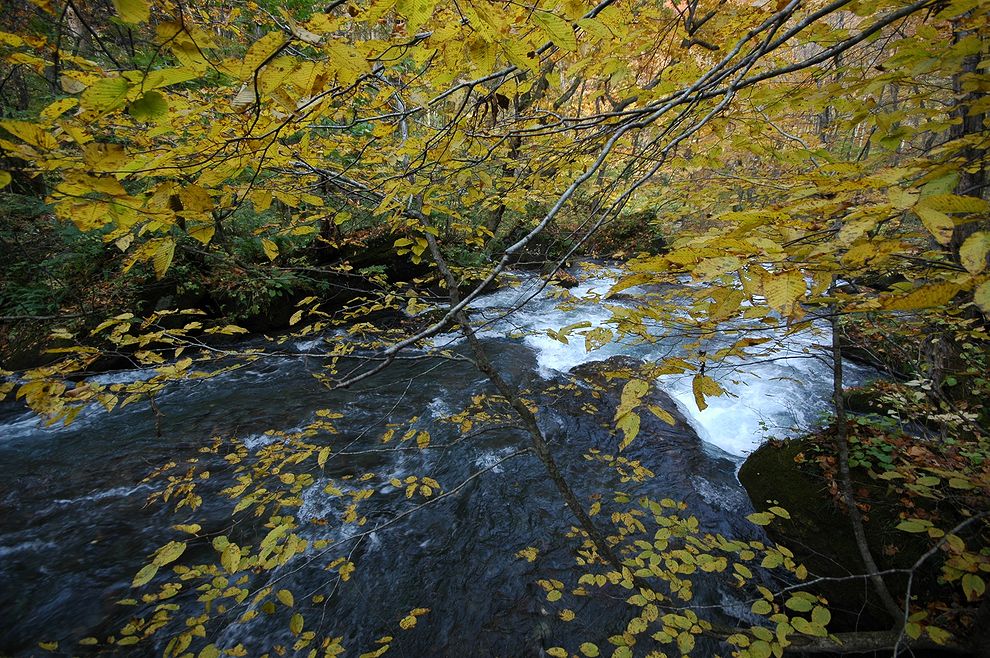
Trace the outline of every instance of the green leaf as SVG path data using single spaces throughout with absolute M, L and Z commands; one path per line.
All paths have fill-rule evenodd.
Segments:
M 925 522 L 915 519 L 909 519 L 900 522 L 896 527 L 900 530 L 912 533 L 917 533 L 924 532 L 931 526 L 930 522 Z
M 124 105 L 130 86 L 127 80 L 121 77 L 101 79 L 95 82 L 84 91 L 81 97 L 80 103 L 83 108 L 96 110 L 102 113 L 114 110 Z
M 951 639 L 952 635 L 947 631 L 938 627 L 933 626 L 929 626 L 924 629 L 929 636 L 936 644 L 943 645 L 947 644 Z
M 0 171 L 0 190 L 10 184 L 12 177 L 10 173 L 6 171 Z
M 985 594 L 986 586 L 981 577 L 975 574 L 968 573 L 963 575 L 962 580 L 962 587 L 968 601 L 974 601 L 980 598 Z
M 156 574 L 159 568 L 157 564 L 152 563 L 144 566 L 135 576 L 132 582 L 132 587 L 139 587 L 149 582 Z
M 794 596 L 790 598 L 785 602 L 785 606 L 790 609 L 799 612 L 806 612 L 812 610 L 812 604 L 807 600 L 801 597 Z
M 600 655 L 599 648 L 594 644 L 589 642 L 585 642 L 580 645 L 580 649 L 581 653 L 589 658 L 594 658 Z
M 289 626 L 290 630 L 294 635 L 298 635 L 301 633 L 304 626 L 304 619 L 300 613 L 294 613 L 291 618 Z
M 767 601 L 763 599 L 760 599 L 753 604 L 751 608 L 752 612 L 756 614 L 763 615 L 769 614 L 772 610 L 772 605 Z
M 770 644 L 765 640 L 756 640 L 749 646 L 749 656 L 752 658 L 770 658 L 772 651 Z
M 139 99 L 131 103 L 127 112 L 137 120 L 146 122 L 159 118 L 168 114 L 168 104 L 164 96 L 160 93 L 156 91 L 148 91 Z
M 761 512 L 759 513 L 754 513 L 746 516 L 747 520 L 757 525 L 764 526 L 770 524 L 773 520 L 775 518 L 773 514 L 769 512 Z

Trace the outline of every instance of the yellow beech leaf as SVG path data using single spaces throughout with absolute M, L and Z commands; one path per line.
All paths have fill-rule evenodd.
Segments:
M 534 547 L 529 547 L 522 549 L 516 553 L 516 556 L 526 559 L 529 562 L 534 562 L 538 555 L 538 550 Z
M 408 615 L 399 621 L 400 629 L 407 630 L 412 628 L 416 625 L 417 621 L 416 617 L 412 615 Z
M 768 274 L 763 279 L 763 292 L 770 307 L 784 315 L 791 314 L 795 303 L 805 295 L 806 289 L 806 282 L 800 271 L 792 270 L 774 274 Z
M 294 607 L 294 599 L 293 595 L 289 590 L 285 589 L 281 589 L 275 595 L 282 604 L 289 607 Z
M 990 232 L 985 231 L 981 231 L 971 235 L 964 241 L 959 250 L 960 262 L 971 274 L 977 274 L 981 272 L 986 268 L 988 251 L 990 253 Z
M 216 229 L 214 225 L 202 223 L 195 223 L 187 226 L 187 234 L 196 240 L 205 245 L 209 244 L 215 234 Z
M 353 83 L 362 75 L 370 73 L 370 66 L 366 59 L 353 47 L 341 41 L 330 41 L 326 47 L 327 52 L 337 71 L 338 80 L 343 84 L 348 85 Z
M 157 551 L 153 560 L 153 564 L 159 566 L 164 566 L 174 561 L 183 554 L 186 548 L 186 543 L 177 541 L 171 541 Z
M 946 245 L 951 241 L 954 228 L 954 223 L 952 219 L 942 212 L 931 208 L 919 205 L 914 208 L 914 211 L 922 222 L 925 227 L 939 244 Z
M 240 549 L 235 543 L 228 543 L 223 549 L 221 555 L 221 565 L 230 573 L 237 572 L 240 561 L 241 554 Z
M 413 34 L 431 17 L 437 0 L 397 0 L 395 4 L 396 11 L 407 19 L 406 25 L 406 29 L 409 34 Z
M 600 655 L 599 648 L 594 644 L 589 642 L 585 642 L 580 645 L 580 650 L 583 655 L 589 658 L 595 658 Z
M 564 50 L 569 51 L 573 51 L 577 50 L 577 44 L 574 31 L 570 23 L 552 13 L 541 10 L 536 10 L 531 17 L 532 19 L 555 45 Z
M 632 379 L 624 385 L 621 395 L 620 403 L 617 408 L 613 420 L 618 420 L 639 405 L 643 396 L 649 391 L 650 385 L 646 381 L 637 379 Z
M 890 310 L 914 310 L 930 308 L 941 306 L 949 302 L 959 290 L 959 286 L 955 284 L 942 282 L 936 282 L 923 285 L 905 295 L 896 297 L 889 297 L 881 301 L 881 307 Z
M 290 630 L 294 635 L 298 635 L 301 633 L 304 626 L 304 619 L 300 613 L 294 613 L 291 618 L 289 626 Z
M 981 310 L 986 314 L 990 314 L 990 281 L 985 281 L 979 286 L 977 288 L 974 293 L 974 301 Z
M 648 409 L 657 417 L 666 423 L 672 426 L 676 424 L 676 419 L 667 411 L 655 405 L 648 405 Z
M 267 238 L 262 238 L 262 244 L 265 255 L 270 259 L 268 260 L 274 261 L 278 257 L 279 253 L 278 246 L 271 240 Z
M 618 447 L 619 450 L 621 451 L 628 447 L 638 434 L 641 423 L 641 419 L 639 415 L 633 412 L 628 412 L 620 418 L 616 426 L 619 429 L 623 432 L 624 436 Z
M 150 18 L 150 8 L 147 0 L 113 0 L 113 3 L 120 17 L 125 23 L 134 24 L 145 22 Z
M 92 109 L 102 113 L 111 111 L 123 106 L 126 100 L 127 93 L 130 89 L 130 85 L 127 80 L 122 77 L 107 78 L 99 80 L 90 85 L 82 95 L 79 104 L 85 109 Z
M 175 246 L 174 240 L 170 239 L 161 239 L 157 247 L 154 252 L 152 259 L 153 268 L 158 279 L 162 278 L 169 268 L 173 259 Z
M 917 204 L 916 209 L 921 208 L 928 208 L 944 212 L 961 213 L 975 213 L 986 212 L 990 207 L 990 203 L 978 197 L 973 196 L 949 194 L 935 194 L 925 197 Z
M 135 576 L 132 582 L 132 587 L 139 587 L 149 582 L 154 577 L 158 570 L 159 566 L 153 563 L 144 566 Z
M 267 60 L 286 44 L 286 36 L 281 31 L 274 31 L 266 34 L 252 44 L 245 55 L 241 69 L 241 79 L 253 85 L 255 74 L 263 64 Z
M 724 390 L 716 381 L 705 375 L 699 375 L 694 376 L 692 383 L 692 387 L 698 409 L 702 412 L 708 406 L 705 400 L 705 396 L 717 396 L 723 394 Z

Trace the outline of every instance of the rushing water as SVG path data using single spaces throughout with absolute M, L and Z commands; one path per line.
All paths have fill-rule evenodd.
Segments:
M 90 408 L 67 428 L 44 428 L 35 418 L 10 405 L 0 408 L 0 460 L 5 470 L 0 497 L 0 654 L 32 655 L 38 640 L 59 640 L 67 652 L 79 638 L 112 634 L 128 615 L 115 601 L 132 595 L 129 582 L 153 550 L 175 536 L 169 525 L 194 522 L 221 532 L 230 512 L 208 503 L 194 514 L 145 503 L 151 487 L 141 481 L 158 464 L 191 458 L 212 437 L 239 437 L 253 449 L 278 439 L 266 430 L 300 428 L 313 421 L 317 408 L 347 412 L 333 444 L 364 455 L 330 459 L 322 475 L 328 479 L 373 472 L 375 493 L 362 509 L 369 519 L 359 539 L 347 540 L 356 527 L 321 521 L 341 517 L 343 504 L 312 486 L 298 515 L 310 540 L 328 535 L 344 543 L 358 570 L 348 582 L 338 584 L 321 564 L 284 570 L 279 585 L 303 594 L 325 594 L 329 600 L 307 613 L 307 628 L 345 636 L 345 644 L 366 650 L 381 635 L 396 634 L 395 656 L 538 655 L 542 647 L 573 644 L 574 638 L 602 640 L 624 622 L 612 599 L 601 594 L 564 600 L 578 619 L 564 624 L 535 581 L 551 577 L 575 585 L 574 540 L 565 537 L 573 522 L 539 462 L 530 456 L 508 458 L 528 441 L 515 429 L 486 432 L 445 451 L 377 451 L 385 424 L 418 417 L 413 427 L 430 431 L 437 446 L 457 439 L 456 429 L 441 420 L 490 388 L 480 374 L 461 361 L 402 362 L 352 390 L 329 393 L 309 375 L 319 367 L 318 358 L 267 359 L 212 379 L 176 383 L 159 396 L 160 438 L 151 408 L 138 403 L 109 414 Z M 540 393 L 574 367 L 593 378 L 594 368 L 583 364 L 619 356 L 654 360 L 670 354 L 685 339 L 667 335 L 652 341 L 618 341 L 588 354 L 580 336 L 563 344 L 545 333 L 576 322 L 608 327 L 609 312 L 597 303 L 558 305 L 560 289 L 539 290 L 536 279 L 524 279 L 477 301 L 475 319 L 486 322 L 481 334 L 501 370 L 515 384 L 535 392 L 542 423 L 564 472 L 583 499 L 616 491 L 685 500 L 707 529 L 737 536 L 758 532 L 742 518 L 753 509 L 734 475 L 741 458 L 767 434 L 779 436 L 806 430 L 826 408 L 832 375 L 816 344 L 829 339 L 825 330 L 779 339 L 773 360 L 724 364 L 708 371 L 732 394 L 698 412 L 687 377 L 664 377 L 657 402 L 678 416 L 674 428 L 645 414 L 641 435 L 625 455 L 642 461 L 656 476 L 642 483 L 620 481 L 618 474 L 582 457 L 591 447 L 614 451 L 615 437 L 605 428 L 612 415 L 586 413 L 579 398 Z M 447 490 L 479 472 L 458 493 L 374 532 L 366 533 L 412 505 L 388 480 L 412 474 L 433 476 Z M 224 624 L 213 630 L 223 646 L 259 647 L 291 639 L 284 625 L 260 620 L 250 624 Z M 726 616 L 746 615 L 728 587 L 715 580 L 695 593 L 697 601 L 724 608 Z M 617 273 L 606 271 L 585 280 L 571 295 L 592 299 L 609 289 Z M 398 631 L 397 621 L 416 606 L 432 609 L 412 631 Z M 206 491 L 220 487 L 226 464 L 218 460 Z M 123 653 L 160 653 L 163 645 L 146 642 Z M 513 555 L 529 545 L 540 550 L 534 564 Z M 435 341 L 462 350 L 457 336 L 448 335 Z M 504 311 L 528 298 L 526 307 L 507 316 Z M 148 373 L 134 372 L 104 377 L 139 378 Z M 300 346 L 319 351 L 319 341 Z

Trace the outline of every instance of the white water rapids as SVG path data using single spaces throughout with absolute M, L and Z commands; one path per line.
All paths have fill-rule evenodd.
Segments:
M 692 390 L 693 373 L 664 376 L 658 383 L 676 402 L 702 439 L 734 457 L 744 457 L 767 439 L 797 436 L 818 423 L 831 408 L 832 370 L 828 349 L 831 342 L 831 329 L 822 321 L 804 332 L 788 334 L 782 330 L 760 333 L 772 340 L 760 346 L 760 359 L 732 359 L 709 365 L 705 372 L 725 389 L 728 395 L 707 398 L 708 408 L 699 411 Z M 479 298 L 472 306 L 474 320 L 482 323 L 481 335 L 487 337 L 519 336 L 536 353 L 541 375 L 548 378 L 590 361 L 600 361 L 616 355 L 627 355 L 649 362 L 680 355 L 680 348 L 687 340 L 658 328 L 652 342 L 626 339 L 614 340 L 601 348 L 587 351 L 582 333 L 597 328 L 615 328 L 607 306 L 631 306 L 631 302 L 603 298 L 624 272 L 614 268 L 595 268 L 591 277 L 579 275 L 580 284 L 566 292 L 553 284 L 542 288 L 542 279 L 530 276 L 517 277 L 512 284 Z M 846 362 L 845 385 L 859 385 L 871 375 L 870 370 Z M 585 327 L 573 333 L 565 344 L 548 333 L 576 323 L 588 323 Z M 451 333 L 436 338 L 438 346 L 459 342 L 459 334 Z M 635 286 L 624 291 L 625 301 L 647 293 Z M 725 343 L 724 337 L 714 336 L 707 340 L 718 348 Z

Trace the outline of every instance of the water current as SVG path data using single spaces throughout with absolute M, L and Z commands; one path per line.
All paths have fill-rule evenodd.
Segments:
M 573 587 L 580 572 L 574 561 L 576 540 L 566 536 L 574 522 L 539 462 L 530 455 L 508 458 L 529 442 L 513 428 L 488 431 L 441 451 L 381 450 L 384 426 L 417 417 L 412 427 L 429 431 L 436 446 L 457 441 L 457 427 L 442 420 L 491 388 L 485 378 L 464 361 L 443 360 L 404 361 L 348 390 L 330 393 L 312 377 L 322 361 L 317 357 L 268 358 L 215 378 L 174 383 L 158 397 L 159 427 L 148 404 L 135 404 L 111 413 L 88 408 L 68 427 L 48 427 L 13 403 L 0 407 L 0 611 L 0 654 L 34 655 L 38 640 L 57 640 L 67 653 L 81 637 L 111 635 L 131 614 L 115 602 L 133 595 L 129 582 L 154 549 L 177 536 L 171 525 L 196 522 L 219 533 L 229 524 L 229 507 L 206 505 L 194 513 L 146 503 L 153 486 L 141 481 L 159 464 L 192 458 L 213 437 L 239 437 L 253 450 L 278 440 L 272 429 L 290 430 L 311 424 L 319 408 L 346 413 L 329 445 L 363 454 L 330 458 L 320 477 L 347 487 L 372 486 L 376 492 L 365 504 L 366 526 L 340 524 L 344 503 L 315 486 L 308 489 L 298 513 L 306 538 L 337 540 L 358 568 L 348 582 L 339 584 L 321 561 L 302 567 L 291 563 L 277 574 L 281 587 L 328 598 L 307 611 L 307 629 L 345 637 L 345 646 L 368 650 L 381 635 L 395 635 L 391 656 L 538 656 L 544 648 L 592 638 L 600 643 L 625 622 L 613 593 L 597 592 L 551 605 L 537 580 L 557 579 Z M 697 410 L 689 376 L 663 376 L 655 400 L 676 416 L 674 427 L 645 414 L 639 438 L 624 455 L 639 460 L 656 475 L 643 482 L 624 482 L 615 471 L 583 457 L 591 448 L 614 452 L 616 438 L 608 428 L 615 399 L 603 399 L 596 415 L 583 406 L 588 399 L 547 391 L 573 369 L 594 380 L 597 362 L 612 358 L 657 360 L 674 353 L 685 340 L 657 328 L 655 340 L 620 340 L 588 353 L 580 335 L 562 343 L 545 332 L 580 322 L 583 329 L 609 326 L 610 312 L 599 302 L 619 273 L 613 269 L 586 275 L 561 306 L 561 290 L 526 275 L 475 302 L 472 312 L 495 362 L 513 384 L 533 391 L 542 424 L 563 471 L 582 499 L 609 501 L 614 492 L 684 500 L 706 529 L 736 536 L 758 536 L 759 530 L 743 519 L 753 508 L 735 476 L 740 461 L 766 437 L 794 435 L 814 426 L 828 406 L 832 372 L 820 346 L 830 340 L 826 327 L 774 339 L 772 358 L 713 364 L 708 371 L 730 393 Z M 244 643 L 252 656 L 274 643 L 293 644 L 284 622 L 261 618 L 248 624 L 221 621 L 210 631 L 222 647 Z M 434 477 L 446 490 L 467 481 L 455 494 L 369 533 L 412 506 L 390 480 L 411 474 Z M 695 593 L 698 604 L 715 606 L 730 621 L 747 613 L 729 585 L 714 579 Z M 163 644 L 154 640 L 116 650 L 122 655 L 161 655 Z M 414 629 L 399 632 L 397 621 L 416 607 L 431 608 Z M 218 459 L 203 497 L 218 489 L 230 465 Z M 152 371 L 131 371 L 98 376 L 103 383 L 141 379 Z M 436 344 L 465 351 L 458 335 L 437 336 Z M 300 352 L 320 353 L 321 341 L 317 337 L 294 345 Z M 201 558 L 211 550 L 208 544 L 188 549 L 182 560 Z M 534 563 L 514 555 L 527 546 L 540 551 Z M 370 485 L 340 478 L 374 472 Z M 566 623 L 557 616 L 564 603 L 577 617 Z M 624 292 L 627 300 L 649 292 L 633 288 Z M 851 381 L 870 374 L 852 367 Z

